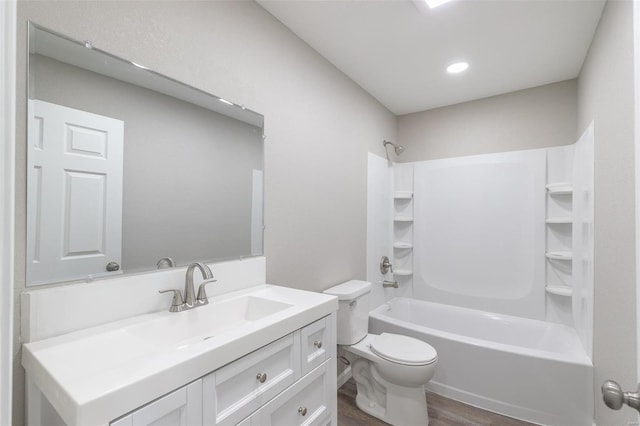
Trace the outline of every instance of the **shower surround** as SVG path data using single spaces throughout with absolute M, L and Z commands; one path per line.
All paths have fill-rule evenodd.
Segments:
M 516 332 L 527 338 L 527 330 L 540 329 L 543 323 L 574 337 L 549 351 L 579 353 L 577 370 L 564 360 L 548 370 L 535 351 L 504 365 L 510 368 L 538 368 L 538 375 L 548 372 L 552 382 L 563 377 L 555 370 L 565 365 L 583 389 L 587 383 L 585 401 L 592 401 L 593 241 L 593 129 L 592 125 L 576 144 L 560 147 L 405 163 L 393 163 L 369 154 L 367 241 L 367 279 L 373 283 L 373 306 L 392 306 L 399 297 L 428 302 L 432 306 L 465 308 L 484 318 L 515 317 L 522 326 L 515 331 L 507 320 L 504 332 Z M 464 358 L 445 360 L 452 340 L 435 338 L 432 332 L 421 336 L 443 354 L 442 370 L 430 386 L 432 390 L 478 406 L 531 421 L 543 420 L 529 414 L 540 411 L 533 398 L 531 406 L 520 406 L 520 401 L 496 400 L 496 395 L 483 394 L 482 388 L 466 387 L 464 380 L 453 380 L 453 372 L 460 369 Z M 377 331 L 411 333 L 411 328 L 372 319 Z M 476 346 L 491 348 L 491 344 L 473 333 L 473 325 L 462 321 L 456 327 L 469 327 L 468 333 Z M 382 255 L 391 257 L 395 274 L 381 274 L 378 266 Z M 403 322 L 419 326 L 420 310 L 426 304 L 416 303 L 412 305 L 413 318 L 404 318 Z M 516 382 L 501 384 L 513 390 L 522 387 L 517 375 L 508 374 L 500 376 Z M 589 413 L 579 423 L 592 416 L 592 403 L 575 408 Z M 398 289 L 382 287 L 382 280 L 398 281 Z M 530 391 L 543 395 L 547 390 L 540 386 Z M 427 326 L 437 332 L 438 326 L 430 322 Z M 490 360 L 496 352 L 486 351 Z M 552 420 L 553 414 L 545 422 L 561 424 Z M 520 407 L 514 411 L 501 407 Z

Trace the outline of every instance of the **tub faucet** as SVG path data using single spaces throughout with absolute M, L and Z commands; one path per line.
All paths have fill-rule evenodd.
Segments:
M 397 281 L 390 281 L 384 280 L 383 283 L 383 288 L 387 288 L 390 287 L 394 288 L 398 288 L 398 284 Z
M 213 278 L 213 275 L 209 267 L 203 263 L 197 262 L 189 265 L 186 272 L 184 295 L 184 303 L 188 306 L 193 308 L 196 304 L 196 298 L 193 280 L 193 274 L 195 268 L 199 269 L 201 273 L 204 280 L 209 280 Z

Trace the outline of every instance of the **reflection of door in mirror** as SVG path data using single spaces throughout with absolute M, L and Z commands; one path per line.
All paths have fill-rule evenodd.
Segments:
M 27 280 L 31 283 L 53 282 L 72 277 L 81 278 L 89 275 L 100 276 L 121 272 L 117 271 L 107 272 L 107 264 L 111 263 L 109 270 L 115 269 L 113 262 L 121 264 L 122 217 L 122 185 L 124 121 L 38 100 L 29 100 L 29 122 L 28 183 L 29 205 L 35 206 L 29 213 L 27 226 L 28 274 Z

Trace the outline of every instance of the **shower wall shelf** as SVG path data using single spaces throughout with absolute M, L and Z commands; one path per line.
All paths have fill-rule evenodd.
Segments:
M 551 195 L 571 195 L 573 192 L 573 184 L 569 182 L 559 182 L 557 183 L 551 183 L 546 185 L 547 192 Z
M 571 287 L 563 286 L 546 286 L 546 292 L 552 294 L 560 296 L 564 296 L 568 297 L 573 295 L 573 290 Z
M 551 251 L 546 253 L 546 257 L 549 259 L 560 260 L 572 260 L 572 252 L 570 251 Z
M 397 249 L 412 249 L 413 247 L 413 245 L 408 243 L 401 242 L 397 242 L 393 244 L 393 247 Z
M 394 194 L 394 199 L 399 200 L 408 200 L 412 199 L 413 195 L 413 193 L 409 191 L 396 191 Z
M 397 281 L 403 294 L 411 294 L 413 286 L 413 272 L 414 266 L 413 262 L 414 246 L 414 205 L 415 201 L 414 192 L 414 166 L 410 163 L 393 163 L 392 180 L 391 203 L 393 223 L 392 227 L 393 233 L 391 242 L 394 268 L 392 273 L 393 281 Z
M 550 149 L 547 153 L 547 161 L 546 180 L 544 189 L 540 188 L 540 192 L 544 191 L 545 203 L 545 243 L 544 256 L 541 260 L 545 265 L 544 289 L 546 298 L 545 317 L 547 321 L 573 327 L 573 305 L 572 301 L 574 278 L 574 250 L 580 250 L 573 247 L 574 218 L 576 214 L 573 207 L 574 201 L 574 187 L 573 160 L 574 154 L 573 147 Z
M 546 221 L 547 224 L 572 224 L 573 220 L 572 217 L 554 217 L 552 218 L 547 218 Z
M 394 216 L 394 221 L 397 222 L 413 222 L 413 218 L 411 217 L 400 216 L 396 216 L 395 218 Z

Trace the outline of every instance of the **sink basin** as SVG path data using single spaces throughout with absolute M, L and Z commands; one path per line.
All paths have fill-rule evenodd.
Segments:
M 68 425 L 105 424 L 128 411 L 167 393 L 279 338 L 337 309 L 337 301 L 332 296 L 270 285 L 263 285 L 208 299 L 210 303 L 188 311 L 173 313 L 166 311 L 143 315 L 23 345 L 22 362 L 30 377 L 47 397 Z
M 98 374 L 105 371 L 114 371 L 132 364 L 138 359 L 147 359 L 161 351 L 179 351 L 203 340 L 207 340 L 225 333 L 233 333 L 241 327 L 292 307 L 291 304 L 252 295 L 241 296 L 220 301 L 214 301 L 204 306 L 178 313 L 163 313 L 130 325 L 55 345 L 41 351 L 41 355 L 45 356 L 59 372 L 72 379 L 86 379 L 87 375 Z M 85 366 L 80 370 L 79 365 Z
M 225 332 L 229 332 L 246 323 L 259 320 L 292 307 L 291 304 L 252 295 L 243 295 L 239 297 L 221 301 L 214 301 L 193 310 L 170 314 L 151 322 L 130 327 L 126 332 L 137 339 L 149 342 L 156 347 L 174 346 L 178 349 L 191 342 L 215 336 Z

